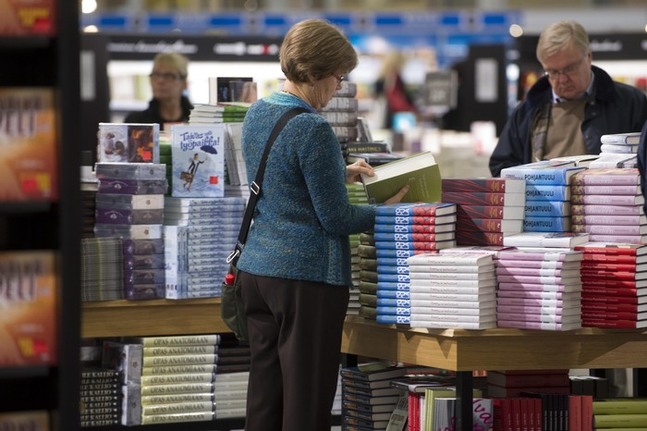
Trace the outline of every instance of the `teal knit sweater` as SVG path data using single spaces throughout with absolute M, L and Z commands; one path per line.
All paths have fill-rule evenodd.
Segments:
M 250 183 L 254 180 L 262 153 L 272 128 L 284 112 L 296 106 L 307 108 L 313 112 L 299 114 L 288 123 L 276 140 L 267 160 L 261 195 L 257 203 L 253 224 L 238 263 L 239 269 L 255 275 L 312 281 L 347 286 L 351 286 L 350 249 L 347 235 L 373 229 L 375 214 L 374 206 L 349 205 L 346 186 L 346 171 L 338 140 L 326 120 L 301 99 L 286 93 L 275 93 L 253 104 L 246 115 L 243 127 L 243 154 Z

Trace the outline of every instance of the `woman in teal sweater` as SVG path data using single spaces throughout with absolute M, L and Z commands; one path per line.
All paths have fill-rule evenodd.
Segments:
M 292 27 L 281 44 L 280 63 L 286 79 L 282 90 L 258 101 L 248 110 L 243 127 L 243 153 L 250 183 L 255 177 L 262 153 L 271 130 L 283 113 L 295 107 L 308 109 L 289 121 L 276 140 L 267 160 L 264 181 L 247 241 L 238 263 L 252 354 L 247 404 L 246 431 L 329 431 L 340 357 L 341 333 L 348 303 L 351 280 L 349 235 L 373 229 L 375 211 L 372 206 L 350 205 L 345 183 L 357 180 L 360 173 L 372 174 L 372 168 L 364 162 L 345 166 L 338 141 L 330 125 L 317 111 L 326 105 L 342 85 L 343 76 L 357 66 L 357 54 L 347 39 L 337 28 L 322 20 L 305 20 Z M 388 202 L 398 203 L 407 190 L 403 189 Z

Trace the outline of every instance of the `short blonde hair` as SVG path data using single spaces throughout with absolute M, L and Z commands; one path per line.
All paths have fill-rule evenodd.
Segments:
M 344 34 L 336 27 L 324 20 L 318 19 L 307 19 L 297 23 L 288 31 L 282 42 L 279 55 L 281 68 L 287 79 L 296 83 L 310 83 L 330 76 L 337 73 L 348 73 L 357 66 L 358 58 L 356 51 Z
M 169 65 L 176 69 L 181 78 L 182 79 L 186 79 L 188 75 L 188 65 L 189 61 L 187 57 L 182 54 L 175 52 L 163 52 L 157 54 L 154 59 L 153 69 L 156 65 L 163 64 Z
M 572 20 L 565 20 L 553 23 L 543 30 L 539 38 L 536 50 L 536 55 L 538 60 L 543 63 L 544 60 L 558 52 L 573 46 L 579 49 L 584 56 L 590 52 L 590 43 L 588 34 L 582 25 Z

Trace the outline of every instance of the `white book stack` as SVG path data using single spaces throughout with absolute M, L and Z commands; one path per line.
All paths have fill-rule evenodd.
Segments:
M 244 213 L 246 202 L 244 198 L 236 197 L 212 198 L 183 198 L 165 197 L 165 238 L 167 246 L 165 250 L 166 258 L 166 299 L 173 299 L 212 297 L 220 297 L 220 285 L 228 270 L 227 257 L 235 247 Z
M 641 132 L 632 132 L 602 135 L 600 139 L 601 143 L 601 154 L 623 154 L 627 155 L 636 154 L 640 140 Z
M 357 84 L 347 81 L 342 81 L 341 85 L 341 89 L 336 92 L 328 104 L 320 110 L 321 115 L 328 121 L 337 137 L 342 149 L 344 148 L 343 144 L 349 142 L 357 140 L 358 136 L 357 121 L 358 123 L 358 101 L 356 97 L 357 91 Z
M 245 417 L 246 413 L 249 371 L 240 371 L 242 372 L 222 373 L 216 374 L 215 388 L 216 418 L 220 419 L 238 417 Z
M 491 253 L 476 254 L 470 253 L 463 254 L 454 253 L 450 255 L 432 254 L 421 254 L 407 258 L 410 271 L 411 327 L 426 328 L 482 329 L 496 327 L 496 282 L 494 261 Z
M 360 244 L 359 234 L 351 234 L 349 238 L 351 250 L 351 270 L 352 284 L 350 288 L 350 298 L 347 313 L 349 315 L 359 315 L 360 305 L 359 299 L 360 297 L 359 283 L 360 285 L 360 275 L 362 267 L 362 258 L 359 253 L 359 242 Z M 348 197 L 351 204 L 367 204 L 368 200 L 362 183 L 354 183 L 352 184 L 347 184 Z
M 498 327 L 552 330 L 558 331 L 581 328 L 581 298 L 582 284 L 580 276 L 582 253 L 577 251 L 539 251 L 507 250 L 500 252 L 496 271 L 498 284 L 497 299 L 497 323 Z

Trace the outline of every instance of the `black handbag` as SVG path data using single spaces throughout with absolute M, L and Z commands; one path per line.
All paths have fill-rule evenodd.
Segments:
M 263 180 L 266 162 L 271 148 L 276 138 L 290 119 L 301 113 L 310 111 L 304 108 L 293 108 L 282 115 L 274 127 L 269 137 L 262 156 L 255 179 L 250 185 L 250 196 L 247 204 L 234 251 L 228 257 L 229 270 L 222 283 L 221 304 L 221 318 L 227 326 L 235 335 L 239 341 L 247 343 L 248 337 L 247 324 L 238 273 L 237 263 L 246 241 L 256 204 L 261 192 L 261 185 Z

